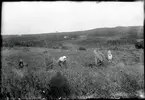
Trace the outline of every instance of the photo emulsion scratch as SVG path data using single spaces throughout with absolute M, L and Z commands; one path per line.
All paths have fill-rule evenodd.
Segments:
M 127 2 L 93 2 L 75 2 L 71 1 L 41 2 L 2 2 L 2 29 L 1 33 L 2 37 L 1 62 L 1 93 L 0 100 L 8 99 L 9 100 L 17 99 L 21 100 L 40 99 L 46 100 L 53 99 L 89 99 L 93 98 L 97 99 L 102 98 L 114 99 L 125 98 L 145 98 L 144 93 L 144 35 L 143 26 L 144 18 L 143 1 Z

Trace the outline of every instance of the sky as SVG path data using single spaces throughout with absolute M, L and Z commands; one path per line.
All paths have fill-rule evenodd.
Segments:
M 140 2 L 98 2 L 100 3 L 92 2 L 71 2 L 67 1 L 47 2 L 40 2 L 36 1 L 38 2 L 3 2 L 2 5 L 2 30 L 1 34 L 4 35 L 26 34 L 49 33 L 58 31 L 59 32 L 65 32 L 76 31 L 87 30 L 97 28 L 107 27 L 126 26 L 143 26 L 144 13 L 143 8 L 143 2 L 139 1 Z

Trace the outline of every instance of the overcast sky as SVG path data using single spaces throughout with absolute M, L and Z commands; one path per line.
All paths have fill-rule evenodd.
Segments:
M 106 27 L 127 26 L 142 26 L 143 24 L 144 15 L 143 6 L 143 2 L 102 2 L 98 3 L 94 2 L 68 2 L 62 1 L 64 2 L 3 2 L 2 7 L 2 33 L 0 33 L 4 35 L 9 34 L 31 34 L 42 33 L 57 32 L 55 31 L 62 32 L 75 31 L 92 29 L 95 28 Z

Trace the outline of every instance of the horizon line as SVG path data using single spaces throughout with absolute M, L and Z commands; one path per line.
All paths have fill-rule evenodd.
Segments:
M 81 29 L 83 30 L 73 31 L 65 31 L 61 32 L 57 31 L 48 33 L 49 32 L 41 33 L 32 33 L 18 34 L 3 34 L 1 33 L 2 36 L 5 36 L 10 35 L 8 36 L 12 35 L 10 36 L 21 35 L 34 35 L 47 34 L 52 34 L 61 33 L 59 34 L 64 33 L 78 32 L 88 31 L 97 29 L 108 28 L 112 28 L 125 27 L 143 27 L 145 25 L 136 25 L 134 26 L 122 26 L 108 27 L 102 27 L 94 28 L 85 30 Z

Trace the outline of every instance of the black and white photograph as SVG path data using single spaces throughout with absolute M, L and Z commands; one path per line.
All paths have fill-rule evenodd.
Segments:
M 85 1 L 81 2 L 71 1 L 28 1 L 2 2 L 1 19 L 1 35 L 2 39 L 1 54 L 1 89 L 0 100 L 30 100 L 34 99 L 41 100 L 49 100 L 54 99 L 58 100 L 81 99 L 113 99 L 130 98 L 143 99 L 145 98 L 144 75 L 144 6 L 144 0 L 140 0 L 131 2 L 111 1 Z

